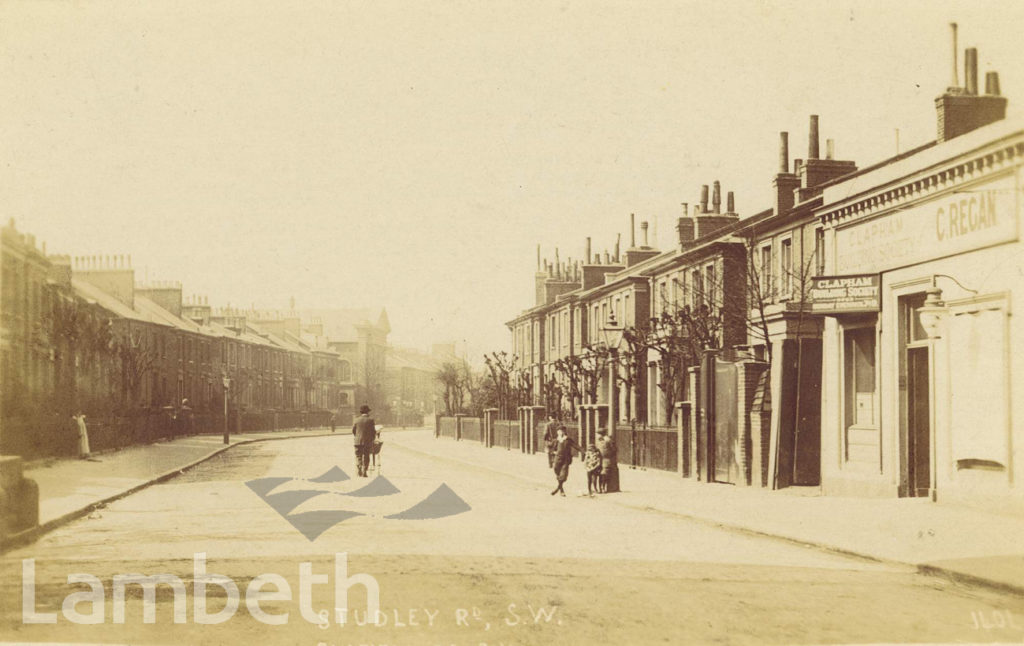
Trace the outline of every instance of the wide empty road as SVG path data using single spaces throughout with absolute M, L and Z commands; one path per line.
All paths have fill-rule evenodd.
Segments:
M 761 643 L 774 644 L 1017 642 L 1024 640 L 1024 600 L 916 574 L 912 570 L 860 560 L 771 539 L 730 532 L 671 515 L 621 507 L 608 500 L 577 496 L 581 477 L 577 463 L 568 497 L 550 496 L 551 483 L 496 472 L 481 465 L 428 455 L 410 448 L 424 432 L 388 433 L 381 479 L 343 478 L 354 475 L 350 435 L 267 442 L 237 447 L 161 485 L 153 486 L 51 533 L 33 545 L 5 554 L 0 561 L 0 641 L 157 644 L 538 644 Z M 347 566 L 347 575 L 370 574 L 380 591 L 380 625 L 367 625 L 365 587 L 354 584 L 346 602 L 336 599 L 337 565 Z M 143 585 L 125 584 L 120 575 L 169 575 L 170 585 L 155 585 L 154 604 L 147 602 Z M 197 566 L 240 590 L 236 598 L 215 582 L 207 584 L 199 604 L 195 598 Z M 347 603 L 346 624 L 334 611 Z M 31 569 L 35 586 L 25 585 Z

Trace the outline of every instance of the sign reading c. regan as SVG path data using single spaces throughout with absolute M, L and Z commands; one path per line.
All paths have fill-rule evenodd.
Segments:
M 1011 176 L 949 193 L 921 205 L 889 212 L 881 216 L 836 229 L 836 271 L 850 274 L 891 269 L 958 254 L 1017 239 L 1017 208 L 1015 179 Z
M 812 313 L 829 314 L 867 312 L 877 312 L 881 310 L 880 287 L 880 274 L 861 274 L 842 276 L 817 276 L 812 278 L 812 284 L 809 295 Z

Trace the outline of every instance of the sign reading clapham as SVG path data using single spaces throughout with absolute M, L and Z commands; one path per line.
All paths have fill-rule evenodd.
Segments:
M 864 275 L 838 276 L 817 276 L 812 278 L 812 284 L 809 294 L 812 313 L 831 314 L 861 312 L 879 312 L 881 306 L 880 293 L 880 278 L 878 274 L 866 274 Z
M 1016 240 L 1018 236 L 1016 190 L 1015 178 L 1011 176 L 983 184 L 964 187 L 923 205 L 893 210 L 865 221 L 858 221 L 836 229 L 836 272 L 846 274 L 891 269 L 966 252 L 996 244 Z

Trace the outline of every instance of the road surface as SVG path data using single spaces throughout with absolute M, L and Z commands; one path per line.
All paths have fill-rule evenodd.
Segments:
M 672 515 L 621 507 L 607 500 L 576 495 L 584 477 L 576 464 L 568 497 L 550 496 L 551 484 L 405 448 L 401 431 L 388 434 L 381 480 L 354 478 L 350 435 L 240 445 L 171 480 L 114 503 L 0 559 L 0 642 L 170 643 L 391 644 L 778 644 L 1017 642 L 1024 640 L 1024 599 L 917 574 L 909 568 L 876 563 L 777 540 L 727 531 Z M 366 587 L 355 583 L 345 602 L 338 601 L 335 584 L 357 574 L 369 574 L 379 590 L 380 625 L 368 624 Z M 169 575 L 172 585 L 152 585 L 154 603 L 147 602 L 142 585 L 124 583 L 124 575 Z M 212 582 L 197 596 L 203 573 L 222 575 L 228 589 Z

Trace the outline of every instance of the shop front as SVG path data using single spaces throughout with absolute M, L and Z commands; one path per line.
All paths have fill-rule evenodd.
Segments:
M 1017 509 L 1024 507 L 1021 485 L 1024 431 L 1024 352 L 1012 349 L 1024 339 L 1024 323 L 1010 315 L 1024 306 L 1024 247 L 1019 240 L 1024 130 L 1002 121 L 829 187 L 819 214 L 826 234 L 826 276 L 817 277 L 811 294 L 814 312 L 824 317 L 822 396 L 822 486 L 830 494 L 926 497 Z

